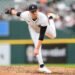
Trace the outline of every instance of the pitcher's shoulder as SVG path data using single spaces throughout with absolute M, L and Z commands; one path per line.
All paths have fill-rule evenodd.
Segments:
M 29 11 L 25 11 L 23 12 L 21 13 L 25 15 L 29 14 Z
M 42 18 L 44 17 L 47 18 L 47 15 L 41 12 L 38 12 L 38 16 Z

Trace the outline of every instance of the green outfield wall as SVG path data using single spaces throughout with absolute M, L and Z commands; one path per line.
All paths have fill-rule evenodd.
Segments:
M 9 35 L 7 36 L 0 36 L 0 40 L 17 40 L 20 39 L 18 40 L 23 39 L 31 39 L 30 36 L 28 29 L 28 25 L 23 21 L 16 21 L 12 20 L 14 21 L 9 21 Z M 20 45 L 16 44 L 16 45 L 14 44 L 12 45 L 11 46 L 11 64 L 22 64 L 27 63 L 26 48 L 27 45 L 26 44 L 22 45 L 24 44 L 18 44 Z M 75 43 L 72 44 L 72 43 L 67 44 L 69 43 L 65 43 L 66 47 L 66 59 L 65 63 L 75 63 Z M 57 39 L 61 39 L 59 38 L 64 39 L 71 38 L 69 39 L 75 38 L 75 28 L 66 28 L 68 29 L 61 30 L 57 30 Z M 46 38 L 48 39 L 49 38 L 45 37 Z

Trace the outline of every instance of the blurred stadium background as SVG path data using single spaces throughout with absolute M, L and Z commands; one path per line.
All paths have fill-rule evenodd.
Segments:
M 28 5 L 31 3 L 37 3 L 37 4 L 39 7 L 41 12 L 45 13 L 46 14 L 48 12 L 52 12 L 58 14 L 60 17 L 60 19 L 56 19 L 55 22 L 55 24 L 57 32 L 57 38 L 54 40 L 49 39 L 46 37 L 45 36 L 45 41 L 43 42 L 42 51 L 43 58 L 45 63 L 56 63 L 54 64 L 58 63 L 71 64 L 75 64 L 75 0 L 0 0 L 0 65 L 5 65 L 16 64 L 20 64 L 35 63 L 37 62 L 36 58 L 33 56 L 33 52 L 34 48 L 33 42 L 31 40 L 27 26 L 27 24 L 23 21 L 19 20 L 21 19 L 15 16 L 9 15 L 4 14 L 5 10 L 13 7 L 17 11 L 21 11 L 21 12 L 26 10 L 28 9 Z

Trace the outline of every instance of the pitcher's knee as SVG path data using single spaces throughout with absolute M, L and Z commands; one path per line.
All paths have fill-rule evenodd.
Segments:
M 55 39 L 56 38 L 56 34 L 54 34 Z
M 56 38 L 56 34 L 51 35 L 54 37 L 51 39 L 55 39 Z

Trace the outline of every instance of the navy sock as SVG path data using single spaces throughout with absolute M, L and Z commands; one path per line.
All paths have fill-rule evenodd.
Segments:
M 42 64 L 41 63 L 40 68 L 43 68 L 44 66 L 44 64 Z

